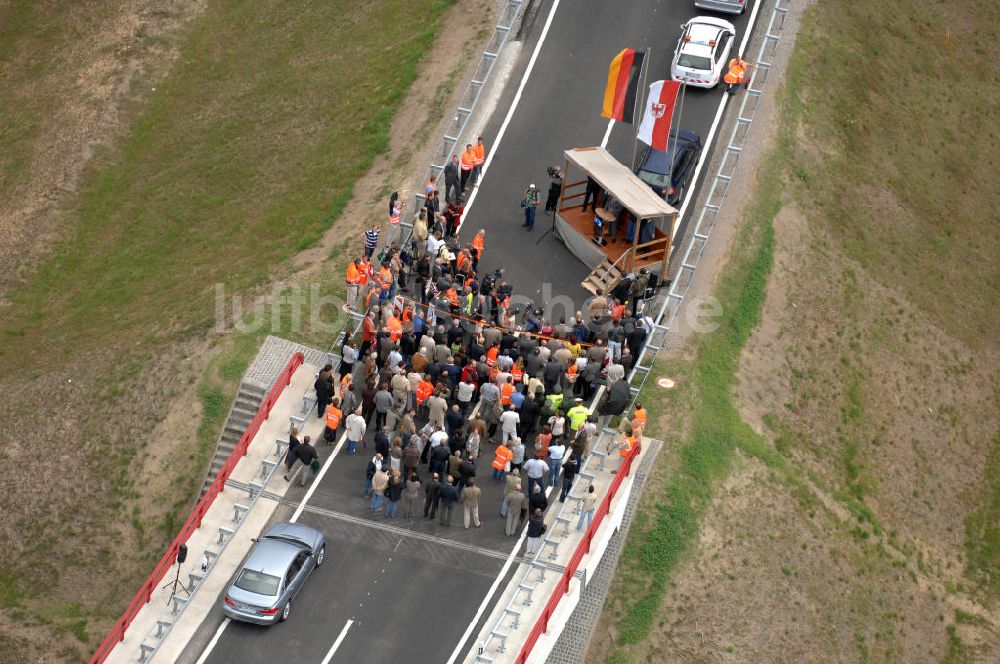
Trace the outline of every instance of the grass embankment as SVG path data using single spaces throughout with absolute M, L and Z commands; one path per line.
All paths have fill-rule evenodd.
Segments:
M 823 71 L 802 84 L 807 106 L 801 116 L 805 134 L 792 162 L 795 198 L 835 240 L 837 248 L 860 269 L 847 277 L 862 291 L 870 281 L 893 292 L 876 303 L 885 313 L 880 325 L 853 314 L 859 333 L 848 351 L 843 377 L 851 387 L 843 404 L 848 426 L 864 432 L 843 448 L 844 469 L 851 492 L 858 497 L 878 484 L 865 460 L 876 452 L 862 442 L 871 429 L 878 431 L 886 405 L 866 375 L 883 369 L 873 365 L 875 350 L 903 327 L 899 361 L 930 359 L 922 377 L 937 382 L 937 373 L 974 374 L 995 364 L 1000 348 L 996 331 L 1000 325 L 1000 238 L 995 225 L 1000 189 L 995 177 L 1000 140 L 993 117 L 1000 95 L 995 85 L 998 8 L 989 1 L 905 2 L 885 3 L 831 2 L 817 5 L 801 39 L 812 47 L 798 49 L 799 68 L 805 72 Z M 992 424 L 994 432 L 972 442 L 985 467 L 969 469 L 973 508 L 966 524 L 966 562 L 970 579 L 1000 599 L 1000 430 L 995 429 L 1000 387 L 995 381 L 981 396 L 986 413 L 962 407 L 963 395 L 930 396 L 920 405 L 933 406 L 950 438 L 968 436 L 971 422 Z M 903 307 L 941 329 L 954 343 L 943 350 L 937 340 L 908 326 Z M 819 380 L 806 381 L 803 389 L 818 389 Z M 916 380 L 902 391 L 918 394 Z M 887 25 L 887 30 L 870 30 L 871 25 Z M 970 380 L 969 390 L 983 389 Z M 969 487 L 951 487 L 964 494 Z
M 784 150 L 775 151 L 759 174 L 760 191 L 735 244 L 737 248 L 726 268 L 716 295 L 724 312 L 716 332 L 698 337 L 693 361 L 661 360 L 657 365 L 679 381 L 678 390 L 665 396 L 655 394 L 661 390 L 650 382 L 639 400 L 667 410 L 676 424 L 666 438 L 668 448 L 677 449 L 678 466 L 653 495 L 648 495 L 627 540 L 623 561 L 612 597 L 618 617 L 619 634 L 608 660 L 614 662 L 632 662 L 629 645 L 639 643 L 649 634 L 672 573 L 683 554 L 696 539 L 701 517 L 714 494 L 714 485 L 728 474 L 733 451 L 739 446 L 759 449 L 758 436 L 742 421 L 734 402 L 731 388 L 743 346 L 759 320 L 773 253 L 773 229 L 770 222 L 780 207 L 781 182 Z
M 767 661 L 784 656 L 783 639 L 793 638 L 815 657 L 834 656 L 847 641 L 864 661 L 913 661 L 917 658 L 975 662 L 998 648 L 995 625 L 952 607 L 972 600 L 995 606 L 1000 575 L 1000 445 L 996 417 L 1000 394 L 995 375 L 1000 304 L 1000 253 L 993 221 L 1000 191 L 992 176 L 1000 144 L 989 110 L 995 107 L 996 5 L 987 1 L 857 3 L 832 1 L 811 6 L 802 25 L 782 96 L 778 144 L 757 176 L 758 190 L 717 293 L 727 312 L 719 332 L 693 341 L 693 360 L 661 359 L 662 369 L 681 378 L 677 392 L 662 397 L 651 387 L 641 399 L 660 402 L 672 426 L 666 437 L 675 468 L 661 469 L 643 498 L 608 605 L 617 635 L 608 660 L 634 662 L 679 641 L 693 659 L 725 657 L 718 642 L 740 640 L 743 658 Z M 722 557 L 743 572 L 718 576 L 727 605 L 674 599 L 678 614 L 663 615 L 663 604 L 683 553 L 697 541 L 701 521 L 737 450 L 778 471 L 778 494 L 791 495 L 800 513 L 780 523 L 751 516 L 746 529 L 781 528 L 751 541 L 757 550 Z M 741 352 L 761 310 L 777 212 L 790 203 L 807 217 L 803 228 L 788 229 L 780 274 L 781 301 L 767 304 L 776 321 L 750 367 L 741 366 Z M 808 581 L 783 565 L 777 581 L 747 563 L 778 558 L 800 546 L 809 567 Z M 751 432 L 735 402 L 737 390 L 743 404 L 760 410 L 768 438 Z M 713 579 L 702 566 L 682 587 L 690 591 Z M 743 593 L 791 594 L 787 604 L 734 594 Z M 763 643 L 759 626 L 776 625 Z M 774 488 L 759 489 L 773 501 Z M 785 613 L 767 613 L 773 603 Z
M 46 440 L 52 463 L 38 476 L 73 469 L 72 491 L 51 490 L 37 497 L 38 484 L 18 483 L 2 499 L 4 538 L 12 546 L 0 568 L 0 597 L 6 616 L 19 625 L 10 638 L 17 658 L 53 655 L 78 662 L 123 607 L 184 516 L 240 375 L 271 325 L 270 317 L 251 335 L 227 337 L 209 350 L 208 376 L 182 375 L 189 351 L 199 352 L 214 321 L 214 284 L 223 283 L 229 296 L 250 294 L 292 270 L 288 259 L 312 244 L 332 225 L 352 194 L 355 181 L 387 146 L 390 120 L 416 76 L 417 62 L 432 44 L 450 0 L 385 0 L 378 2 L 214 2 L 178 40 L 179 58 L 168 78 L 128 109 L 131 129 L 118 145 L 99 154 L 83 178 L 72 214 L 73 228 L 25 284 L 10 294 L 11 304 L 0 321 L 0 381 L 13 397 L 3 405 L 8 440 L 27 430 Z M 166 413 L 160 406 L 196 384 L 204 419 L 194 438 L 167 455 L 157 473 L 176 474 L 156 496 L 145 486 L 150 456 L 148 434 Z M 0 52 L 6 55 L 44 44 L 32 30 L 36 17 L 26 11 Z M 3 133 L 12 160 L 31 135 L 30 117 L 14 115 L 20 134 Z M 331 336 L 309 326 L 308 314 L 300 331 L 278 330 L 285 335 L 321 344 Z M 63 395 L 74 416 L 53 418 L 53 409 L 40 406 L 45 395 Z M 324 295 L 341 287 L 328 269 L 322 274 Z M 49 365 L 54 353 L 59 359 L 57 371 Z M 108 533 L 109 523 L 126 526 Z

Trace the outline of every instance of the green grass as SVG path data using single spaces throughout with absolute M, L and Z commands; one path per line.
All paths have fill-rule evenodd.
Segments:
M 759 320 L 766 290 L 766 281 L 772 264 L 774 236 L 772 221 L 781 206 L 781 171 L 787 146 L 786 140 L 767 158 L 759 176 L 757 196 L 740 231 L 731 261 L 726 267 L 716 295 L 724 308 L 718 332 L 698 338 L 696 358 L 690 366 L 670 367 L 670 375 L 683 376 L 679 389 L 690 393 L 677 398 L 684 407 L 690 407 L 690 430 L 678 452 L 680 465 L 657 494 L 644 496 L 644 501 L 654 501 L 647 525 L 632 528 L 626 545 L 625 558 L 635 561 L 631 584 L 626 581 L 616 598 L 627 610 L 619 622 L 620 632 L 608 661 L 627 662 L 632 657 L 627 647 L 648 637 L 674 569 L 683 554 L 696 539 L 702 514 L 713 496 L 716 484 L 728 474 L 734 450 L 739 446 L 754 450 L 774 464 L 779 456 L 773 449 L 764 453 L 765 444 L 741 419 L 733 399 L 732 386 L 742 348 Z
M 899 289 L 944 328 L 975 348 L 995 343 L 1000 316 L 1000 236 L 995 231 L 995 211 L 1000 205 L 1000 186 L 996 182 L 1000 137 L 992 117 L 1000 99 L 994 68 L 1000 11 L 992 0 L 887 0 L 883 2 L 838 1 L 818 3 L 803 23 L 796 51 L 799 68 L 810 75 L 802 89 L 807 113 L 803 115 L 804 138 L 792 156 L 791 170 L 800 180 L 792 190 L 842 244 L 843 249 L 881 283 Z
M 448 0 L 310 3 L 276 1 L 212 3 L 184 41 L 176 68 L 138 112 L 132 129 L 119 148 L 99 158 L 81 188 L 76 231 L 24 287 L 11 295 L 13 306 L 0 324 L 6 342 L 0 349 L 0 366 L 25 371 L 24 349 L 39 342 L 77 354 L 95 346 L 133 340 L 150 345 L 203 331 L 213 322 L 214 283 L 224 283 L 230 293 L 241 293 L 282 271 L 291 255 L 313 244 L 336 219 L 353 192 L 354 182 L 387 146 L 391 118 L 416 75 L 418 58 L 429 48 Z
M 865 551 L 882 552 L 883 525 L 864 499 L 880 489 L 867 464 L 886 432 L 872 424 L 872 407 L 882 399 L 867 381 L 873 349 L 885 342 L 889 328 L 903 324 L 899 302 L 887 302 L 879 328 L 865 327 L 862 316 L 870 305 L 860 293 L 872 281 L 898 290 L 937 326 L 975 349 L 996 347 L 994 332 L 1000 322 L 1000 264 L 993 218 L 1000 201 L 1000 189 L 991 178 L 1000 149 L 990 110 L 998 102 L 992 66 L 996 40 L 996 4 L 984 1 L 852 3 L 836 0 L 812 6 L 803 22 L 780 101 L 777 144 L 758 173 L 757 189 L 718 293 L 726 313 L 722 332 L 697 341 L 693 361 L 672 363 L 666 373 L 681 375 L 678 391 L 665 405 L 673 422 L 690 420 L 684 433 L 667 432 L 667 447 L 677 450 L 681 464 L 667 473 L 663 489 L 646 493 L 622 555 L 631 565 L 619 572 L 610 600 L 622 613 L 608 661 L 620 664 L 640 660 L 640 646 L 665 618 L 660 611 L 678 561 L 696 541 L 700 520 L 737 448 L 777 472 L 807 514 L 823 509 L 810 484 L 844 504 L 856 522 L 843 530 Z M 843 292 L 829 303 L 837 315 L 828 342 L 839 350 L 829 374 L 824 366 L 803 365 L 794 345 L 790 356 L 792 397 L 786 412 L 763 417 L 774 442 L 755 435 L 741 419 L 732 395 L 739 354 L 760 313 L 773 244 L 772 220 L 780 208 L 783 194 L 792 196 L 809 222 L 829 230 L 837 244 L 806 249 L 845 256 L 843 273 L 833 275 Z M 983 472 L 982 496 L 967 523 L 969 574 L 984 587 L 997 587 L 1000 555 L 1000 437 Z M 831 415 L 836 440 L 817 439 L 814 444 L 802 434 L 823 422 L 809 420 L 817 412 Z M 948 635 L 949 661 L 960 661 L 968 653 L 952 627 Z M 831 474 L 821 476 L 797 463 L 799 454 L 816 455 Z M 900 550 L 894 529 L 888 533 L 888 543 Z M 782 575 L 796 577 L 798 570 L 784 565 Z M 885 30 L 868 30 L 871 25 L 892 26 Z M 870 650 L 861 636 L 861 653 Z

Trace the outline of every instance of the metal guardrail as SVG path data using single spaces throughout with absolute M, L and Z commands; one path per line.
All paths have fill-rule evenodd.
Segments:
M 634 399 L 645 385 L 659 351 L 666 343 L 666 339 L 694 278 L 695 272 L 716 223 L 734 177 L 750 127 L 760 107 L 763 90 L 773 66 L 773 59 L 778 47 L 791 0 L 776 0 L 753 67 L 747 88 L 742 98 L 737 118 L 710 186 L 705 202 L 698 216 L 678 272 L 656 315 L 654 328 L 639 355 L 629 377 Z M 638 387 L 633 382 L 639 377 Z
M 628 377 L 632 396 L 630 408 L 646 383 L 660 349 L 666 345 L 667 337 L 693 280 L 697 265 L 704 251 L 734 177 L 750 127 L 760 106 L 762 94 L 771 70 L 791 0 L 777 0 L 774 7 L 752 70 L 746 92 L 742 99 L 738 115 L 704 205 L 698 217 L 678 273 L 662 302 L 654 320 L 654 325 Z M 515 662 L 522 664 L 526 661 L 534 644 L 545 629 L 547 622 L 559 600 L 568 588 L 558 586 Z M 477 656 L 476 662 L 490 662 L 489 657 Z M 505 610 L 497 624 L 501 624 L 508 615 Z M 605 428 L 603 435 L 615 434 Z M 576 569 L 572 561 L 567 569 Z
M 447 128 L 431 154 L 431 162 L 426 173 L 426 179 L 440 175 L 444 167 L 454 154 L 460 154 L 460 141 L 477 106 L 482 91 L 488 82 L 499 54 L 511 35 L 527 0 L 495 0 L 496 21 L 492 35 L 483 50 L 478 63 Z M 389 248 L 394 244 L 402 247 L 410 243 L 413 225 L 411 221 L 402 221 L 397 225 L 391 226 L 391 230 L 378 256 L 378 264 L 382 263 Z M 331 357 L 335 355 L 334 351 L 342 346 L 349 327 L 352 335 L 358 333 L 365 314 L 353 312 L 328 352 Z M 426 197 L 420 190 L 414 193 L 413 211 L 422 208 Z
M 532 593 L 538 582 L 543 581 L 550 566 L 540 559 L 544 552 L 551 558 L 556 555 L 559 543 L 555 530 L 562 524 L 563 534 L 559 538 L 565 537 L 574 517 L 579 514 L 582 497 L 570 493 L 567 497 L 571 502 L 562 503 L 551 528 L 547 531 L 542 545 L 529 562 L 527 568 L 521 576 L 513 593 L 485 639 L 479 643 L 474 663 L 487 664 L 493 661 L 487 652 L 495 642 L 494 653 L 504 654 L 511 631 L 519 628 L 522 609 L 517 607 L 518 601 L 523 609 L 533 603 Z M 534 626 L 528 634 L 515 662 L 521 664 L 526 661 L 537 641 L 544 632 L 562 597 L 569 592 L 570 582 L 574 577 L 584 556 L 589 552 L 599 527 L 611 510 L 611 503 L 631 469 L 633 461 L 641 451 L 641 444 L 637 443 L 622 461 L 607 493 L 595 511 L 593 519 L 566 566 Z M 579 472 L 579 477 L 593 477 L 594 472 L 603 470 L 607 457 L 616 452 L 608 451 L 607 440 L 618 435 L 612 429 L 604 429 Z M 584 481 L 576 481 L 574 488 L 584 486 Z M 592 467 L 592 461 L 598 465 L 596 471 Z
M 431 162 L 425 175 L 425 181 L 432 176 L 439 176 L 453 155 L 460 155 L 462 151 L 460 142 L 475 111 L 481 94 L 488 82 L 500 53 L 513 31 L 522 9 L 527 0 L 495 0 L 496 21 L 492 35 L 483 50 L 475 70 L 453 114 L 452 119 L 438 143 L 431 153 Z M 412 222 L 401 222 L 386 243 L 387 248 L 397 241 L 401 246 L 409 242 L 412 231 Z M 420 189 L 414 195 L 414 211 L 422 208 L 425 197 Z M 380 253 L 380 259 L 385 255 Z
M 120 641 L 124 640 L 126 632 L 137 614 L 152 598 L 154 592 L 166 574 L 174 565 L 180 548 L 200 526 L 205 515 L 211 507 L 216 497 L 224 490 L 226 482 L 242 457 L 246 455 L 248 447 L 284 390 L 291 381 L 291 377 L 305 359 L 301 353 L 295 353 L 279 376 L 238 443 L 209 488 L 199 501 L 151 574 L 91 657 L 88 664 L 99 664 L 105 661 Z M 144 661 L 155 652 L 175 621 L 157 621 L 154 637 L 155 643 L 140 647 L 139 660 Z M 210 557 L 209 566 L 213 565 L 220 551 L 232 537 L 232 530 L 228 535 L 220 530 L 220 548 Z M 180 615 L 189 600 L 173 595 L 170 600 L 174 605 L 174 616 Z M 195 591 L 204 577 L 196 583 L 192 580 Z

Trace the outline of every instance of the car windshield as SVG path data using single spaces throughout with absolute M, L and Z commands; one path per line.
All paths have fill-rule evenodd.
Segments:
M 234 584 L 237 588 L 260 595 L 271 596 L 277 595 L 279 585 L 280 581 L 279 577 L 274 576 L 250 569 L 243 569 Z
M 664 188 L 668 186 L 669 179 L 667 175 L 655 173 L 641 169 L 638 174 L 641 180 L 642 180 L 656 189 Z
M 699 56 L 687 53 L 682 53 L 679 57 L 677 63 L 679 66 L 692 69 L 707 70 L 711 70 L 711 59 L 707 57 Z

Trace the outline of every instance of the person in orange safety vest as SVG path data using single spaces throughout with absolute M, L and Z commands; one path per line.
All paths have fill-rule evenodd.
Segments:
M 642 430 L 646 424 L 647 418 L 647 411 L 642 407 L 641 403 L 637 401 L 635 405 L 635 410 L 632 419 L 630 423 L 633 430 L 637 436 L 641 435 Z
M 393 282 L 393 277 L 390 269 L 386 264 L 379 267 L 378 278 L 380 291 L 379 299 L 380 303 L 384 303 L 387 299 Z
M 492 463 L 493 473 L 493 478 L 499 481 L 503 481 L 506 473 L 507 466 L 513 457 L 513 452 L 504 444 L 500 444 L 495 451 L 495 457 Z
M 727 86 L 726 91 L 731 95 L 735 94 L 738 90 L 747 80 L 747 73 L 751 65 L 737 56 L 732 58 L 728 64 L 728 69 L 723 79 Z
M 460 167 L 461 169 L 461 190 L 464 192 L 475 165 L 475 152 L 471 144 L 467 144 L 465 149 L 462 154 Z
M 342 411 L 340 408 L 340 398 L 334 397 L 333 401 L 328 406 L 325 413 L 325 421 L 324 440 L 329 444 L 333 444 L 336 437 L 336 433 L 339 428 L 342 417 Z
M 358 266 L 360 262 L 360 258 L 356 258 L 349 262 L 346 271 L 346 293 L 347 297 L 346 306 L 349 310 L 356 310 L 362 279 L 362 273 Z
M 395 342 L 398 342 L 402 334 L 402 323 L 399 318 L 390 314 L 386 321 L 386 326 L 390 339 Z
M 471 178 L 473 186 L 475 185 L 481 176 L 482 170 L 485 160 L 485 146 L 483 137 L 480 135 L 475 146 L 473 146 L 474 158 L 474 166 Z
M 508 375 L 507 381 L 501 385 L 500 389 L 501 395 L 501 402 L 503 406 L 508 406 L 511 401 L 511 397 L 515 389 L 512 382 L 513 378 Z
M 434 393 L 434 388 L 433 384 L 430 380 L 430 376 L 425 374 L 417 386 L 416 395 L 416 400 L 418 407 L 422 407 L 430 396 Z
M 485 230 L 481 228 L 471 242 L 474 251 L 472 255 L 473 265 L 473 271 L 478 270 L 478 263 L 482 256 L 484 249 Z

